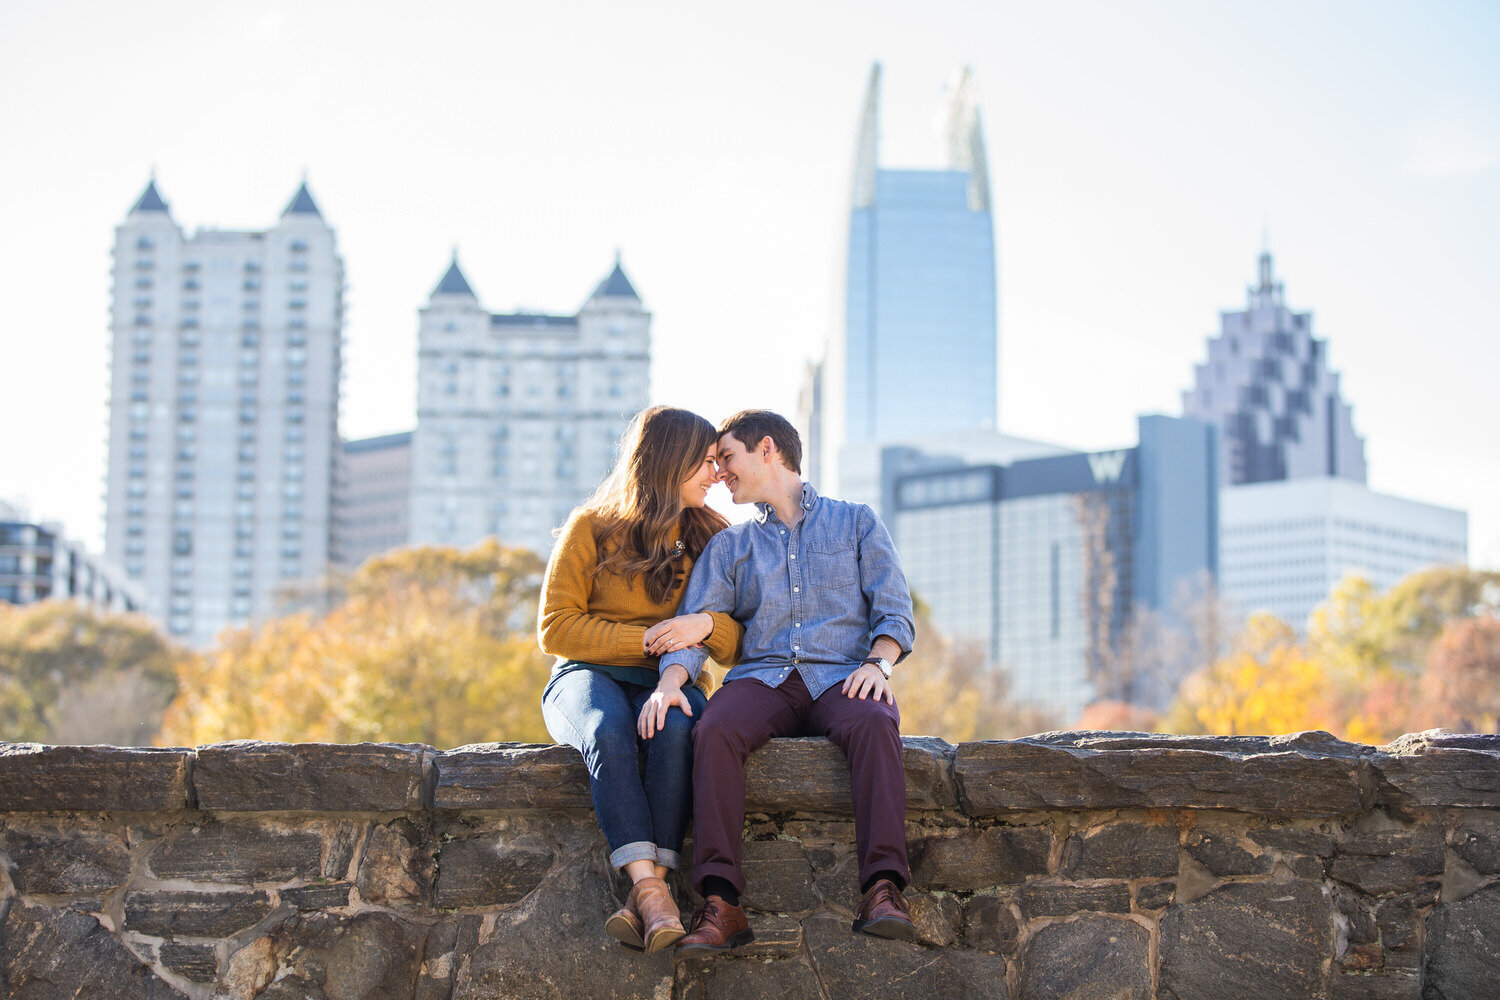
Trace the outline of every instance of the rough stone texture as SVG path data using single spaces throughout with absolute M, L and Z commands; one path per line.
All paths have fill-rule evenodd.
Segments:
M 1149 931 L 1131 922 L 1100 917 L 1084 917 L 1077 920 L 1045 926 L 1029 941 L 1021 962 L 1020 995 L 1028 1000 L 1151 1000 L 1152 988 L 1149 954 Z
M 118 836 L 93 830 L 70 830 L 63 825 L 29 825 L 0 831 L 0 850 L 9 857 L 14 867 L 12 878 L 18 892 L 29 895 L 58 895 L 101 892 L 122 885 L 130 873 L 131 858 L 123 840 Z
M 1333 855 L 1336 841 L 1332 835 L 1315 830 L 1274 828 L 1264 829 L 1251 828 L 1248 832 L 1249 838 L 1262 846 L 1282 851 L 1321 857 Z
M 1500 987 L 1500 885 L 1495 885 L 1456 903 L 1435 907 L 1427 923 L 1427 943 L 1424 967 L 1424 1000 L 1453 1000 L 1494 995 Z
M 1500 830 L 1488 831 L 1464 830 L 1456 837 L 1453 845 L 1455 853 L 1478 872 L 1487 875 L 1500 874 Z
M 783 913 L 797 913 L 812 909 L 819 904 L 819 898 L 813 889 L 811 864 L 801 845 L 793 840 L 750 841 L 744 845 L 743 864 L 746 880 L 745 905 L 764 911 Z
M 257 994 L 258 1000 L 301 1000 L 318 997 L 370 1000 L 410 1000 L 421 956 L 425 931 L 388 913 L 372 912 L 353 916 L 325 914 L 299 915 L 285 922 L 247 949 L 257 965 L 255 979 L 275 984 Z
M 963 941 L 966 946 L 978 950 L 1009 955 L 1015 953 L 1020 926 L 1013 911 L 1013 901 L 1010 897 L 987 894 L 980 894 L 968 899 L 963 908 Z
M 910 916 L 917 930 L 921 943 L 937 947 L 946 947 L 958 941 L 962 919 L 960 903 L 952 896 L 927 893 L 909 888 L 904 894 L 910 908 Z
M 852 813 L 847 761 L 841 751 L 823 738 L 775 739 L 751 756 L 746 769 L 746 799 L 749 810 Z M 949 762 L 954 751 L 953 745 L 932 737 L 908 737 L 903 740 L 903 766 L 907 776 L 907 810 L 929 810 L 950 807 L 956 803 L 956 794 L 948 775 Z
M 74 997 L 96 1000 L 182 1000 L 183 995 L 160 978 L 132 954 L 93 917 L 69 911 L 12 903 L 0 926 L 0 984 L 9 1000 L 59 1000 Z
M 433 875 L 433 845 L 428 842 L 422 830 L 409 820 L 402 818 L 370 830 L 356 883 L 361 896 L 368 902 L 393 905 L 420 901 L 425 897 Z
M 797 998 L 821 996 L 818 979 L 808 964 L 804 960 L 762 961 L 749 961 L 741 959 L 723 959 L 711 962 L 695 962 L 689 974 L 695 977 L 701 1000 L 791 1000 Z
M 1061 733 L 1007 742 L 966 743 L 958 746 L 953 767 L 964 811 L 971 815 L 996 815 L 1014 811 L 1053 808 L 1166 808 L 1231 809 L 1260 815 L 1339 815 L 1359 813 L 1367 806 L 1363 776 L 1368 766 L 1362 745 L 1345 743 L 1326 733 L 1316 732 L 1280 737 L 1177 737 L 1142 734 Z
M 441 850 L 435 894 L 435 905 L 445 908 L 456 908 L 511 904 L 522 900 L 542 882 L 552 865 L 555 856 L 540 844 L 506 843 L 494 837 L 475 837 L 446 843 Z
M 1020 883 L 1029 877 L 1047 874 L 1053 832 L 1048 827 L 994 827 L 984 830 L 963 830 L 954 835 L 926 837 L 908 846 L 914 884 L 936 889 L 973 890 L 994 885 Z
M 1380 782 L 1381 801 L 1403 809 L 1421 806 L 1500 808 L 1500 736 L 1456 735 L 1429 732 L 1404 736 L 1372 757 Z
M 184 978 L 201 983 L 214 983 L 217 973 L 217 959 L 213 945 L 197 944 L 185 944 L 172 941 L 163 942 L 159 952 L 160 960 L 165 967 Z
M 1188 836 L 1184 845 L 1190 854 L 1215 875 L 1224 876 L 1266 874 L 1271 870 L 1274 864 L 1274 858 L 1265 854 L 1252 854 L 1229 835 L 1196 831 Z
M 1021 888 L 1020 903 L 1023 914 L 1029 919 L 1050 916 L 1064 916 L 1085 911 L 1100 912 L 1125 913 L 1130 911 L 1130 889 L 1126 883 L 1080 886 L 1068 884 L 1052 884 L 1032 882 Z
M 348 883 L 334 883 L 330 884 L 314 884 L 285 888 L 280 891 L 281 902 L 300 910 L 314 910 L 329 909 L 347 906 L 349 902 L 351 887 Z
M 753 918 L 755 940 L 739 953 L 747 957 L 770 958 L 787 958 L 796 955 L 801 949 L 803 938 L 800 920 L 795 917 L 760 913 Z M 689 922 L 690 914 L 684 912 L 683 917 L 685 924 Z
M 230 935 L 255 925 L 273 910 L 268 895 L 262 891 L 245 891 L 203 892 L 167 890 L 163 891 L 133 891 L 124 900 L 124 925 L 127 930 L 160 936 L 179 935 L 216 938 Z
M 423 808 L 424 761 L 432 751 L 424 746 L 380 744 L 290 744 L 253 741 L 239 741 L 198 748 L 193 778 L 200 809 L 223 811 L 363 811 L 403 811 Z
M 1060 874 L 1070 878 L 1126 878 L 1146 876 L 1167 877 L 1179 871 L 1178 830 L 1165 825 L 1122 822 L 1112 824 L 1074 836 L 1065 844 Z
M 1419 974 L 1408 970 L 1385 970 L 1375 974 L 1338 974 L 1331 977 L 1328 996 L 1332 1000 L 1420 1000 L 1422 992 Z
M 1331 908 L 1317 885 L 1295 883 L 1228 883 L 1194 903 L 1167 908 L 1161 920 L 1159 996 L 1165 1000 L 1212 1000 L 1216 998 L 1316 996 L 1322 989 L 1324 957 L 1331 952 Z
M 936 953 L 914 944 L 881 940 L 860 934 L 851 934 L 845 921 L 828 915 L 817 915 L 804 922 L 810 960 L 829 998 L 878 997 L 893 1000 L 917 1000 L 1004 997 L 1004 959 L 975 953 Z
M 1170 904 L 1173 900 L 1176 888 L 1175 882 L 1160 882 L 1144 884 L 1138 887 L 1136 891 L 1136 906 L 1142 910 L 1158 910 Z
M 534 809 L 592 809 L 586 769 L 577 750 L 567 745 L 492 744 L 466 746 L 440 754 L 435 761 L 436 780 L 435 804 L 438 809 L 459 809 L 472 811 Z
M 41 811 L 144 811 L 182 809 L 189 804 L 188 775 L 192 751 L 177 749 L 55 746 L 27 743 L 13 744 L 0 743 L 0 808 L 12 812 Z
M 147 857 L 150 873 L 161 879 L 191 878 L 198 881 L 231 883 L 246 882 L 283 882 L 298 878 L 318 878 L 321 872 L 322 839 L 316 831 L 271 829 L 252 823 L 212 823 L 171 830 L 152 845 Z

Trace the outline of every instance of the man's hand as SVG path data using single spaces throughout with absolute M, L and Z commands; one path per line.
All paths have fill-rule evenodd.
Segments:
M 711 634 L 713 627 L 713 617 L 707 613 L 697 613 L 667 619 L 649 628 L 644 635 L 643 645 L 645 654 L 657 656 L 698 645 Z
M 688 679 L 687 671 L 679 665 L 674 664 L 664 671 L 657 687 L 648 698 L 638 717 L 638 734 L 644 739 L 650 739 L 659 731 L 664 728 L 668 710 L 675 704 L 690 718 L 693 714 L 690 703 L 682 688 Z
M 894 696 L 889 683 L 879 668 L 873 664 L 863 664 L 844 681 L 841 689 L 848 698 L 884 700 L 895 706 Z

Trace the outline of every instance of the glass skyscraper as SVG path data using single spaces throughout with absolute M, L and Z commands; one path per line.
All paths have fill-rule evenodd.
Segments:
M 832 459 L 840 446 L 902 441 L 948 433 L 995 428 L 997 416 L 997 308 L 995 251 L 986 163 L 973 76 L 966 68 L 949 88 L 944 109 L 948 162 L 946 170 L 880 169 L 879 164 L 880 66 L 872 68 L 859 132 L 849 221 L 842 328 L 833 339 L 823 374 L 826 387 L 821 430 L 834 440 L 819 442 L 821 454 Z

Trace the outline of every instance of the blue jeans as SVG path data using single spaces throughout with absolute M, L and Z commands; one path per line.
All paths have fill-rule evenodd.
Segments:
M 587 768 L 595 811 L 611 852 L 610 863 L 617 869 L 632 861 L 648 860 L 668 868 L 679 868 L 682 843 L 692 810 L 692 725 L 702 715 L 708 700 L 700 688 L 690 685 L 683 688 L 694 713 L 691 719 L 675 706 L 669 710 L 665 727 L 648 740 L 641 740 L 635 729 L 639 711 L 655 688 L 623 683 L 594 670 L 578 669 L 553 677 L 542 696 L 543 719 L 553 739 L 579 749 Z M 642 752 L 645 757 L 644 774 L 639 763 Z

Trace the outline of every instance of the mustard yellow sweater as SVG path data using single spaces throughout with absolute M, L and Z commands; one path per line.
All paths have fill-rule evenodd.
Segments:
M 596 543 L 596 519 L 586 512 L 576 511 L 565 525 L 548 564 L 542 588 L 538 626 L 539 644 L 544 652 L 570 660 L 607 665 L 658 668 L 658 658 L 644 653 L 644 635 L 648 628 L 675 615 L 692 568 L 692 558 L 683 555 L 679 574 L 665 601 L 653 602 L 641 581 L 610 573 L 593 576 L 599 553 Z M 713 613 L 713 631 L 703 642 L 710 656 L 720 665 L 729 666 L 737 661 L 744 628 L 727 614 Z

